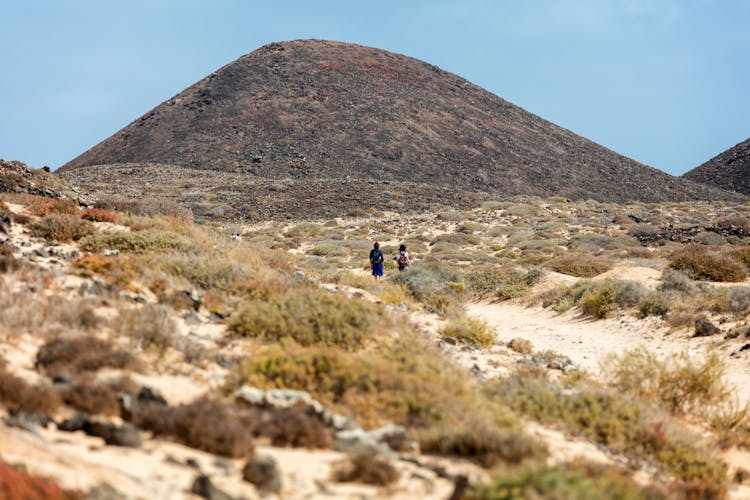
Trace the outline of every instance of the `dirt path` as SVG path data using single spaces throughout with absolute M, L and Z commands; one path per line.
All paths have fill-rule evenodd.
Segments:
M 642 345 L 653 353 L 667 355 L 673 353 L 687 352 L 690 356 L 701 356 L 709 346 L 715 346 L 727 364 L 727 381 L 735 387 L 738 398 L 745 403 L 750 403 L 750 350 L 735 354 L 742 342 L 719 344 L 716 338 L 691 338 L 685 331 L 672 333 L 656 318 L 639 319 L 626 315 L 596 321 L 578 316 L 572 312 L 560 314 L 537 307 L 527 308 L 518 303 L 476 303 L 469 306 L 469 313 L 486 321 L 497 329 L 499 339 L 505 341 L 518 337 L 530 340 L 536 350 L 553 350 L 569 357 L 579 367 L 597 373 L 609 354 L 619 354 Z

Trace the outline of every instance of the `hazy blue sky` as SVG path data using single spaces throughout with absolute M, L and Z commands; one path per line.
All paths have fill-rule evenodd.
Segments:
M 24 160 L 29 165 L 58 167 L 212 71 L 268 42 L 305 38 L 333 39 L 381 48 L 421 59 L 457 74 L 538 115 L 630 157 L 673 174 L 682 173 L 750 136 L 750 30 L 750 0 L 412 0 L 332 1 L 296 0 L 0 0 L 0 158 Z

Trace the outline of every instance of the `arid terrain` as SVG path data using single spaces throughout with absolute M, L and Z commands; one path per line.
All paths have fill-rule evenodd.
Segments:
M 750 194 L 750 137 L 729 149 L 717 155 L 701 165 L 685 173 L 682 177 L 701 183 L 714 186 L 722 189 L 746 194 Z
M 14 498 L 270 498 L 750 498 L 750 327 L 747 318 L 750 307 L 750 205 L 730 201 L 621 204 L 526 196 L 455 205 L 435 203 L 406 210 L 384 208 L 337 216 L 229 222 L 231 214 L 195 223 L 192 207 L 176 197 L 133 191 L 113 197 L 90 191 L 75 202 L 73 189 L 47 190 L 9 189 L 0 196 L 0 416 L 0 494 Z M 386 277 L 378 282 L 369 274 L 367 254 L 377 240 L 386 254 Z M 414 260 L 409 270 L 398 272 L 391 257 L 403 242 Z
M 356 210 L 394 210 L 433 203 L 467 209 L 476 205 L 475 200 L 520 195 L 561 196 L 573 199 L 593 199 L 605 202 L 713 200 L 744 201 L 744 195 L 670 175 L 619 154 L 522 109 L 456 75 L 416 59 L 378 49 L 333 41 L 299 40 L 266 45 L 222 67 L 150 111 L 66 164 L 57 173 L 88 192 L 105 190 L 110 196 L 141 186 L 160 189 L 169 196 L 194 196 L 193 203 L 210 203 L 215 213 L 229 213 L 251 221 L 289 217 L 298 218 L 345 216 Z M 185 180 L 188 188 L 178 184 L 177 179 Z

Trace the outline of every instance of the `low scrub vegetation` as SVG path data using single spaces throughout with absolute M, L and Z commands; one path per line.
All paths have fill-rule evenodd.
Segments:
M 537 421 L 562 424 L 572 432 L 579 433 L 613 450 L 624 453 L 634 459 L 650 461 L 679 479 L 687 482 L 724 484 L 726 477 L 726 465 L 705 451 L 694 446 L 669 430 L 669 422 L 665 420 L 654 420 L 643 404 L 614 390 L 583 385 L 570 392 L 545 378 L 528 373 L 491 383 L 486 389 L 487 396 Z
M 73 199 L 58 199 L 42 197 L 38 197 L 26 206 L 26 211 L 31 215 L 39 217 L 45 217 L 51 215 L 70 215 L 77 216 L 79 213 L 78 205 Z
M 33 385 L 28 383 L 21 378 L 5 371 L 0 371 L 0 404 L 9 409 L 16 409 L 34 413 L 38 412 L 49 415 L 62 406 L 62 400 L 56 391 L 50 387 Z
M 590 464 L 570 464 L 551 466 L 528 465 L 498 473 L 488 482 L 473 486 L 466 496 L 467 500 L 522 499 L 538 499 L 547 498 L 565 500 L 634 500 L 638 499 L 657 500 L 671 498 L 667 492 L 653 487 L 644 487 L 636 483 L 627 472 L 616 468 Z
M 63 214 L 61 215 L 49 215 L 32 222 L 29 226 L 30 231 L 33 236 L 43 238 L 51 241 L 66 242 L 77 241 L 96 232 L 96 228 L 91 222 L 80 219 L 76 216 L 72 215 Z
M 573 253 L 568 253 L 552 259 L 546 263 L 546 267 L 557 272 L 577 277 L 590 278 L 598 275 L 610 270 L 613 266 L 613 261 L 587 254 Z
M 174 439 L 188 446 L 211 453 L 229 457 L 244 458 L 251 456 L 254 449 L 252 437 L 248 428 L 237 413 L 219 401 L 208 399 L 201 399 L 192 403 L 172 407 L 155 403 L 145 404 L 135 419 L 136 425 L 157 435 Z
M 372 337 L 384 323 L 379 317 L 380 313 L 376 307 L 359 300 L 349 300 L 342 296 L 322 290 L 312 289 L 300 289 L 269 297 L 265 300 L 253 300 L 231 318 L 227 329 L 242 336 L 259 338 L 268 341 L 291 339 L 302 345 L 334 345 L 350 350 L 362 347 L 368 338 Z
M 49 375 L 64 373 L 70 375 L 82 372 L 96 371 L 103 368 L 127 369 L 136 370 L 142 369 L 142 365 L 134 355 L 128 350 L 117 348 L 108 341 L 92 335 L 80 335 L 82 336 L 60 337 L 49 341 L 40 347 L 37 353 L 35 365 L 38 369 L 42 369 Z
M 347 459 L 335 465 L 333 473 L 333 479 L 339 482 L 355 482 L 379 486 L 386 486 L 395 482 L 399 479 L 400 475 L 398 471 L 390 462 L 387 458 L 373 453 L 358 453 L 349 455 Z
M 104 209 L 100 208 L 87 208 L 80 213 L 80 218 L 86 220 L 94 222 L 98 222 L 117 223 L 120 219 L 119 215 L 116 214 Z
M 478 319 L 467 317 L 453 318 L 438 332 L 444 337 L 452 338 L 462 343 L 472 345 L 478 345 L 486 349 L 490 347 L 495 343 L 496 335 L 492 328 L 484 321 Z
M 676 269 L 683 272 L 688 275 L 691 279 L 720 282 L 738 282 L 747 279 L 747 272 L 744 266 L 736 261 L 724 256 L 710 253 L 701 249 L 695 251 L 695 247 L 688 247 L 681 250 L 671 258 L 669 265 L 671 269 Z
M 466 423 L 458 427 L 439 426 L 423 433 L 420 437 L 420 447 L 422 452 L 461 457 L 475 462 L 483 467 L 490 468 L 500 464 L 517 464 L 527 459 L 544 457 L 546 453 L 545 448 L 531 437 L 519 429 L 499 426 L 489 421 L 469 419 Z
M 91 252 L 101 252 L 105 250 L 115 250 L 125 253 L 137 254 L 162 253 L 187 247 L 187 241 L 180 235 L 172 232 L 159 230 L 129 231 L 120 230 L 116 231 L 103 231 L 84 238 L 79 242 L 82 249 Z

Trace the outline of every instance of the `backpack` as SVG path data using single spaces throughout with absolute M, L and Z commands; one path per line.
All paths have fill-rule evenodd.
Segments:
M 408 265 L 408 263 L 406 255 L 404 252 L 399 252 L 397 258 L 397 264 L 400 266 L 404 266 Z
M 381 251 L 379 250 L 373 250 L 372 255 L 372 260 L 373 264 L 381 264 L 383 261 L 383 255 Z

